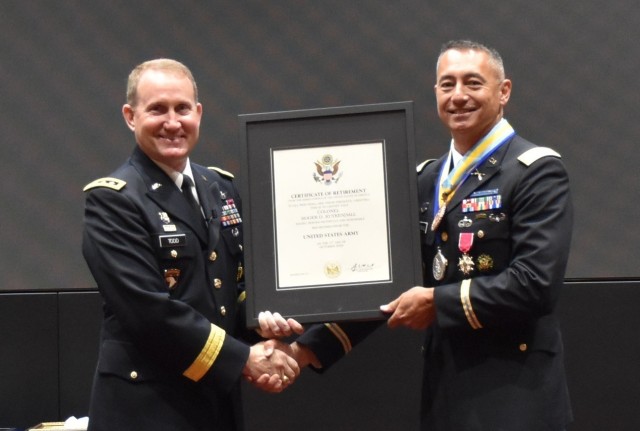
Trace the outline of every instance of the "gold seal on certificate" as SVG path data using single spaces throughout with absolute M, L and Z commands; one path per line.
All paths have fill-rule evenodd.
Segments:
M 341 272 L 341 266 L 337 263 L 333 262 L 325 264 L 325 268 L 324 271 L 325 275 L 329 278 L 336 278 L 340 276 Z

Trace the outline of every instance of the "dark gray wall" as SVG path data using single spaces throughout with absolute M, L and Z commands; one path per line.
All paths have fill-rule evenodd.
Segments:
M 433 94 L 435 56 L 441 43 L 451 38 L 472 37 L 497 47 L 503 54 L 515 90 L 506 115 L 522 136 L 561 151 L 571 174 L 576 206 L 576 230 L 568 277 L 638 277 L 640 273 L 633 257 L 640 255 L 640 223 L 636 222 L 640 157 L 636 149 L 640 128 L 637 105 L 640 83 L 636 76 L 640 66 L 637 43 L 640 38 L 640 9 L 634 1 L 605 2 L 596 0 L 572 2 L 514 0 L 507 2 L 471 2 L 463 0 L 364 0 L 200 1 L 160 2 L 149 0 L 76 1 L 2 0 L 0 4 L 0 109 L 2 129 L 0 240 L 0 290 L 79 289 L 94 287 L 79 251 L 83 201 L 82 185 L 107 174 L 127 157 L 134 142 L 120 115 L 127 73 L 138 62 L 157 56 L 175 57 L 189 65 L 198 79 L 204 111 L 202 139 L 193 159 L 239 173 L 238 114 L 410 100 L 415 102 L 415 131 L 418 159 L 433 158 L 447 150 L 448 139 L 437 119 Z
M 120 116 L 126 76 L 134 64 L 158 56 L 174 57 L 189 65 L 198 79 L 204 111 L 202 138 L 193 159 L 239 173 L 238 114 L 413 100 L 418 161 L 438 156 L 447 149 L 448 139 L 436 116 L 433 89 L 435 60 L 440 44 L 450 38 L 473 37 L 500 49 L 515 87 L 506 116 L 523 137 L 561 151 L 571 175 L 576 209 L 576 228 L 568 277 L 600 279 L 600 283 L 569 284 L 561 304 L 576 422 L 570 430 L 637 430 L 640 425 L 634 403 L 639 399 L 637 326 L 638 283 L 608 282 L 604 278 L 639 278 L 640 224 L 636 221 L 640 157 L 635 149 L 640 132 L 638 117 L 640 10 L 632 0 L 571 2 L 514 0 L 507 2 L 471 2 L 463 0 L 353 0 L 211 1 L 185 0 L 178 2 L 138 1 L 0 0 L 0 114 L 2 133 L 0 208 L 0 291 L 43 292 L 0 295 L 0 427 L 86 414 L 89 385 L 97 351 L 99 300 L 92 280 L 79 253 L 84 184 L 111 171 L 128 156 L 134 143 Z M 416 422 L 420 337 L 417 333 L 379 331 L 327 376 L 306 375 L 292 390 L 272 398 L 247 390 L 249 429 L 261 429 L 279 413 L 282 429 L 409 429 Z

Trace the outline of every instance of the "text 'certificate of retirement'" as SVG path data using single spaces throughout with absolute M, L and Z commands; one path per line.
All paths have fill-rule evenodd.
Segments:
M 367 142 L 310 148 L 280 149 L 271 151 L 272 166 L 277 289 L 308 288 L 318 288 L 331 286 L 391 282 L 391 261 L 389 241 L 386 170 L 384 142 Z

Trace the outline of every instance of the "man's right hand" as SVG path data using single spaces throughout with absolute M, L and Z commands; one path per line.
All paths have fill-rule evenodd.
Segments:
M 300 372 L 300 368 L 295 360 L 282 350 L 276 348 L 277 340 L 271 340 L 259 343 L 251 347 L 249 357 L 243 371 L 244 377 L 255 386 L 268 392 L 280 392 L 295 381 Z

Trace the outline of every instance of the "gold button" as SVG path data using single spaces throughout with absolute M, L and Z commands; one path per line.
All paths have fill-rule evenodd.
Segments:
M 138 373 L 135 371 L 131 371 L 130 373 L 130 377 L 132 380 L 136 380 L 138 377 Z
M 212 251 L 209 257 L 209 260 L 213 262 L 214 261 L 217 259 L 217 253 L 214 251 Z
M 523 343 L 519 345 L 519 350 L 523 352 L 525 352 L 526 351 L 528 347 L 526 343 Z
M 479 230 L 477 234 L 478 238 L 483 238 L 485 234 L 483 230 Z
M 214 286 L 216 289 L 220 289 L 222 286 L 222 281 L 220 279 L 216 278 L 215 280 L 214 278 Z
M 442 241 L 445 242 L 448 240 L 448 233 L 446 232 L 442 232 L 441 237 Z
M 220 307 L 220 312 L 222 316 L 226 316 L 226 308 L 223 306 Z
M 243 268 L 241 264 L 240 263 L 237 269 L 237 280 L 238 282 L 242 279 L 244 272 Z
M 177 258 L 178 254 L 176 250 L 171 250 L 170 255 L 172 256 L 170 257 Z

